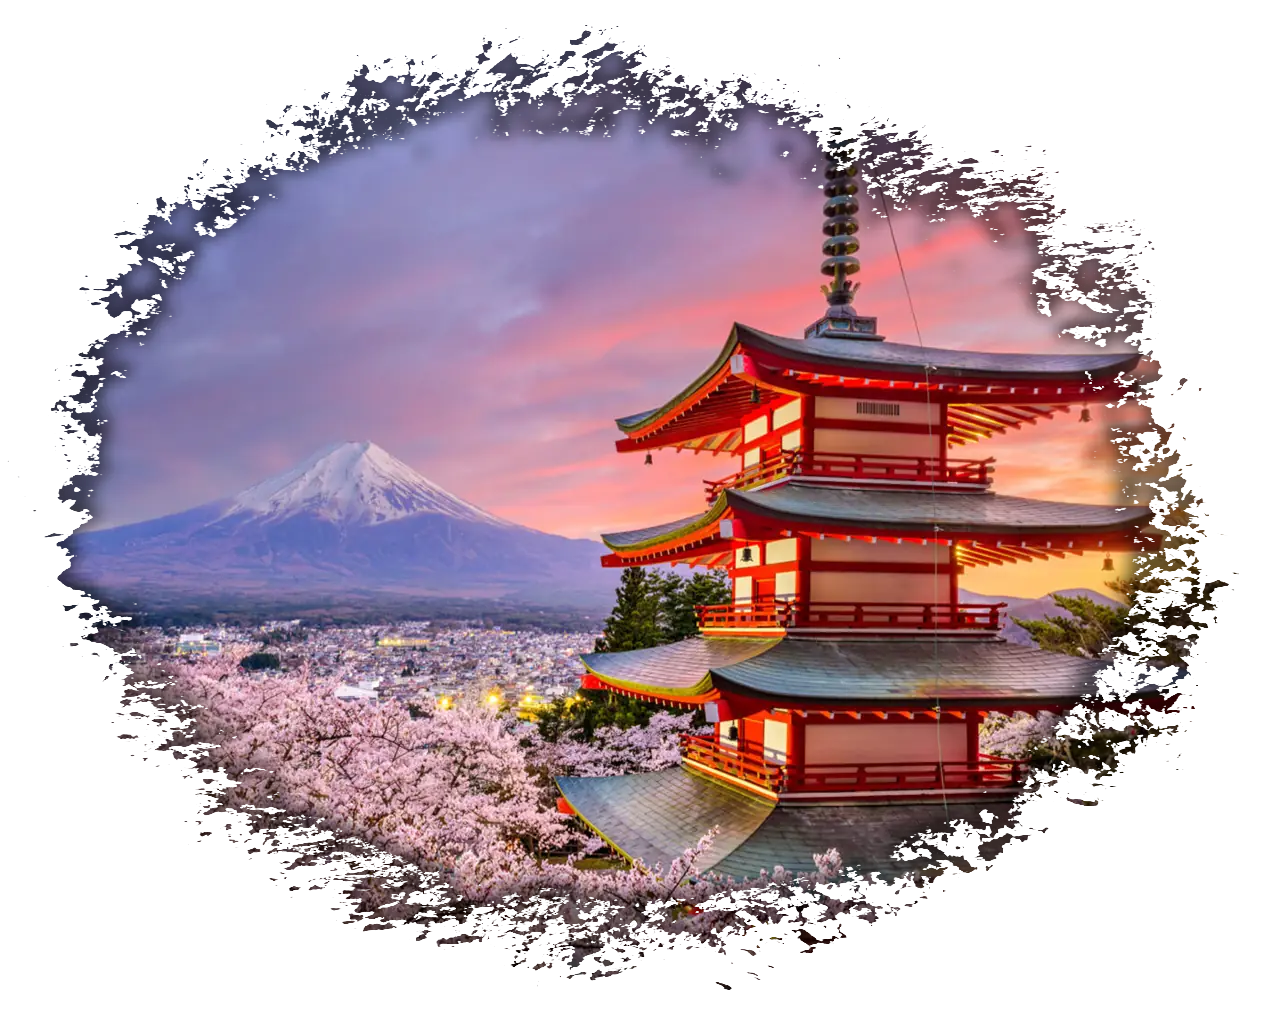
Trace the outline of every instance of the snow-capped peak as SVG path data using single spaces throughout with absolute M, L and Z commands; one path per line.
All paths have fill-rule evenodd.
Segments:
M 421 513 L 436 513 L 463 520 L 506 526 L 514 526 L 447 492 L 370 441 L 341 443 L 325 448 L 293 468 L 238 493 L 225 516 L 244 511 L 279 518 L 307 512 L 340 523 L 366 525 L 382 523 Z

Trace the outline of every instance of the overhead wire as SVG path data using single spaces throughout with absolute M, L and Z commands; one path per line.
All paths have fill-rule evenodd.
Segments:
M 941 705 L 940 680 L 940 645 L 938 624 L 934 616 L 932 634 L 932 646 L 934 667 L 933 683 L 936 717 L 936 751 L 942 803 L 947 822 L 949 819 L 949 805 L 943 753 L 942 732 L 943 711 Z M 920 348 L 927 354 L 914 302 L 893 224 L 893 210 L 883 184 L 876 178 L 874 182 L 879 193 L 888 230 L 914 329 Z M 933 557 L 933 603 L 939 605 L 940 568 L 940 527 L 936 520 L 936 478 L 934 474 L 930 478 L 930 491 L 933 521 L 932 528 L 934 547 L 939 550 Z M 933 444 L 934 433 L 932 407 L 931 374 L 933 367 L 924 355 L 924 381 L 926 417 L 930 449 Z M 957 569 L 955 544 L 951 541 L 947 567 L 952 571 Z M 957 613 L 957 605 L 951 601 L 949 608 L 952 617 Z M 939 440 L 944 444 L 948 439 L 943 432 Z M 975 765 L 977 761 L 968 760 L 968 765 Z M 938 456 L 938 462 L 943 460 L 945 456 Z M 969 718 L 967 723 L 977 723 Z

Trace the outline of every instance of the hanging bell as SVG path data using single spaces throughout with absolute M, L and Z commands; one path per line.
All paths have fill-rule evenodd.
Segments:
M 645 465 L 649 466 L 653 464 L 652 453 L 648 451 L 645 458 Z
M 752 551 L 750 547 L 743 547 L 741 555 L 741 561 L 745 563 L 750 563 L 752 560 Z
M 1079 421 L 1083 423 L 1089 423 L 1091 420 L 1091 415 L 1089 409 L 1084 405 L 1080 413 Z
M 761 395 L 757 385 L 753 385 L 750 396 L 750 402 L 753 404 L 759 404 L 761 400 Z
M 1114 571 L 1114 563 L 1111 555 L 1106 555 L 1103 562 L 1102 571 Z

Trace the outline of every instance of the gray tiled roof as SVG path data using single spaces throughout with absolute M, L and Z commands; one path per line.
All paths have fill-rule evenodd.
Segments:
M 720 517 L 725 506 L 779 521 L 855 525 L 873 531 L 906 531 L 940 526 L 951 533 L 1034 535 L 1113 532 L 1151 520 L 1152 512 L 1148 506 L 1113 506 L 1049 501 L 997 494 L 921 490 L 895 491 L 819 485 L 793 481 L 753 491 L 729 490 L 705 513 L 633 531 L 601 535 L 608 547 L 627 550 L 681 532 L 687 535 Z
M 738 324 L 737 335 L 742 344 L 803 362 L 820 364 L 837 369 L 838 373 L 869 374 L 871 369 L 922 376 L 926 365 L 936 374 L 974 379 L 1025 379 L 1046 382 L 1101 380 L 1114 377 L 1122 370 L 1132 368 L 1139 359 L 1139 353 L 1055 354 L 1001 353 L 930 348 L 883 341 L 816 337 L 806 339 L 780 337 Z
M 1032 533 L 1115 530 L 1151 518 L 1151 508 L 1144 506 L 1119 507 L 1047 501 L 988 493 L 867 490 L 792 482 L 756 491 L 727 490 L 726 495 L 730 508 L 755 511 L 769 518 L 845 524 L 857 523 L 881 530 L 941 526 L 953 532 Z
M 701 520 L 705 521 L 710 516 L 710 511 L 681 519 L 674 519 L 669 523 L 659 523 L 652 527 L 645 527 L 635 531 L 624 531 L 620 533 L 604 533 L 599 538 L 613 548 L 625 548 L 672 534 L 685 527 L 689 527 Z
M 925 376 L 927 367 L 941 377 L 974 380 L 1035 381 L 1041 384 L 1108 380 L 1133 367 L 1139 359 L 1139 353 L 1047 354 L 1001 353 L 930 348 L 883 341 L 817 337 L 806 339 L 777 336 L 738 323 L 716 359 L 689 385 L 663 406 L 617 419 L 620 430 L 630 432 L 663 414 L 705 383 L 721 367 L 739 343 L 754 350 L 766 351 L 806 364 L 827 366 L 830 373 L 869 377 L 874 374 Z
M 954 822 L 965 821 L 979 827 L 984 823 L 979 814 L 987 810 L 1004 820 L 1011 803 L 979 801 L 942 804 L 938 802 L 895 805 L 778 805 L 750 838 L 721 860 L 710 865 L 719 873 L 740 878 L 758 877 L 761 868 L 771 873 L 778 864 L 792 872 L 808 872 L 814 869 L 812 857 L 832 847 L 838 849 L 845 864 L 866 876 L 876 874 L 888 880 L 901 877 L 924 863 L 907 863 L 892 857 L 898 845 L 923 832 L 949 830 Z
M 867 874 L 878 873 L 887 879 L 902 875 L 911 867 L 891 856 L 900 843 L 924 831 L 944 829 L 950 821 L 966 820 L 979 826 L 981 812 L 987 809 L 1002 817 L 1009 804 L 1001 802 L 939 803 L 892 805 L 775 805 L 730 788 L 682 767 L 657 772 L 598 778 L 557 778 L 562 794 L 583 819 L 629 857 L 665 866 L 716 824 L 722 826 L 709 853 L 699 859 L 699 868 L 738 878 L 754 877 L 780 864 L 789 871 L 812 872 L 814 855 L 836 847 L 846 864 Z
M 616 419 L 616 424 L 622 429 L 627 429 L 636 425 L 657 413 L 659 408 L 629 415 Z
M 664 866 L 694 844 L 714 826 L 721 826 L 709 854 L 700 858 L 700 868 L 709 868 L 737 848 L 763 823 L 774 804 L 694 774 L 681 767 L 656 772 L 593 778 L 561 777 L 555 779 L 564 797 L 581 817 L 630 858 Z
M 703 682 L 711 669 L 737 663 L 772 648 L 780 639 L 731 638 L 727 637 L 707 639 L 696 637 L 669 644 L 638 650 L 580 655 L 580 660 L 590 671 L 607 679 L 660 689 L 689 689 Z
M 1094 676 L 1107 663 L 995 641 L 920 638 L 875 640 L 787 638 L 769 650 L 739 662 L 712 667 L 711 673 L 718 688 L 736 687 L 743 692 L 821 703 L 904 704 L 916 707 L 990 705 L 995 701 L 1050 703 L 1069 702 L 1096 690 Z

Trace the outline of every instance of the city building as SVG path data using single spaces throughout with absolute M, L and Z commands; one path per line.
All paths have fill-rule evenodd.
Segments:
M 660 408 L 619 419 L 618 451 L 642 454 L 669 448 L 724 452 L 739 458 L 737 472 L 706 484 L 707 509 L 698 515 L 605 537 L 607 566 L 682 564 L 726 568 L 732 580 L 732 602 L 699 608 L 700 635 L 677 643 L 630 652 L 582 654 L 583 686 L 679 707 L 700 706 L 714 728 L 709 738 L 685 737 L 679 769 L 599 778 L 558 778 L 563 809 L 577 814 L 622 854 L 653 864 L 675 857 L 713 825 L 721 829 L 703 866 L 743 877 L 777 865 L 808 871 L 812 854 L 834 846 L 852 864 L 886 869 L 893 844 L 938 822 L 1002 811 L 1026 777 L 1023 762 L 989 757 L 980 751 L 980 725 L 989 712 L 1063 712 L 1094 691 L 1100 662 L 1008 644 L 1000 637 L 1003 605 L 961 602 L 960 577 L 967 569 L 1085 554 L 1107 557 L 1142 546 L 1149 508 L 1062 503 L 998 494 L 992 490 L 993 460 L 951 457 L 979 441 L 1065 415 L 1089 421 L 1088 404 L 1117 400 L 1139 356 L 1121 353 L 1069 355 L 976 352 L 889 343 L 853 305 L 858 201 L 855 165 L 827 171 L 824 240 L 827 310 L 797 338 L 780 337 L 737 323 L 711 366 Z
M 184 633 L 179 636 L 174 652 L 179 655 L 198 656 L 206 656 L 220 652 L 220 643 L 216 640 L 203 633 Z
M 374 645 L 378 648 L 404 648 L 427 649 L 430 641 L 428 637 L 397 634 L 390 634 L 376 637 Z

